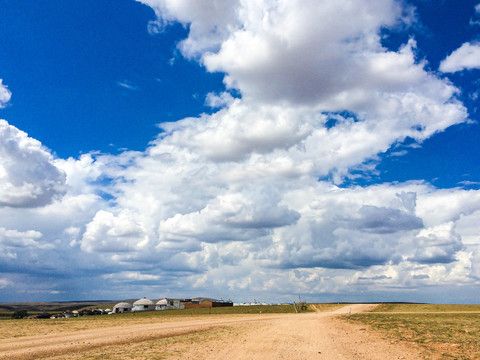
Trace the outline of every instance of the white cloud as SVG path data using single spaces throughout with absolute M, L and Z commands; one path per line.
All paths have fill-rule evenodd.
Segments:
M 480 3 L 474 6 L 475 11 L 475 15 L 470 19 L 469 24 L 472 26 L 476 26 L 480 25 L 480 20 L 479 22 L 478 17 L 480 14 Z
M 215 108 L 222 108 L 226 106 L 230 105 L 233 103 L 234 99 L 230 93 L 226 92 L 223 92 L 219 94 L 212 93 L 208 93 L 206 97 L 205 104 L 210 107 Z
M 10 280 L 4 278 L 0 278 L 0 289 L 3 289 L 13 284 L 10 282 L 12 281 L 8 281 Z
M 57 264 L 47 266 L 47 250 L 27 251 L 8 262 L 9 271 L 33 272 L 35 266 L 57 273 L 101 279 L 101 286 L 86 281 L 91 288 L 101 291 L 107 278 L 111 290 L 120 297 L 137 296 L 135 282 L 161 285 L 161 291 L 212 293 L 213 289 L 241 298 L 257 293 L 267 296 L 288 298 L 291 294 L 354 293 L 358 288 L 376 292 L 396 288 L 402 291 L 426 284 L 452 283 L 471 284 L 477 271 L 470 262 L 479 254 L 480 241 L 472 232 L 472 225 L 480 212 L 480 191 L 440 190 L 422 182 L 342 188 L 343 178 L 408 137 L 420 142 L 452 125 L 466 121 L 466 109 L 455 98 L 457 88 L 425 70 L 425 63 L 416 59 L 416 44 L 412 39 L 396 52 L 384 49 L 380 44 L 379 30 L 402 22 L 399 1 L 253 1 L 144 0 L 157 11 L 156 32 L 175 20 L 189 26 L 189 35 L 179 46 L 184 56 L 200 61 L 208 71 L 224 71 L 226 86 L 237 89 L 242 97 L 234 99 L 227 93 L 209 95 L 205 103 L 221 109 L 215 113 L 159 125 L 163 131 L 145 152 L 125 152 L 119 155 L 86 154 L 77 159 L 54 159 L 39 143 L 5 123 L 4 143 L 28 143 L 38 153 L 51 179 L 61 178 L 63 188 L 32 207 L 32 200 L 19 191 L 25 184 L 16 184 L 20 204 L 28 208 L 28 219 L 20 219 L 14 206 L 0 208 L 0 226 L 20 232 L 36 231 L 43 236 L 33 241 L 53 244 L 62 256 Z M 15 178 L 5 165 L 5 179 Z M 24 247 L 29 250 L 36 248 L 33 243 Z M 14 154 L 23 154 L 21 145 Z
M 27 136 L 27 134 L 10 125 L 4 120 L 0 120 L 0 206 L 21 207 L 32 207 L 45 205 L 62 196 L 65 192 L 65 174 L 55 166 L 53 156 L 38 141 Z
M 159 228 L 160 242 L 157 247 L 162 248 L 171 241 L 177 241 L 181 239 L 196 239 L 201 242 L 238 241 L 244 241 L 261 237 L 268 234 L 273 229 L 289 225 L 296 222 L 300 215 L 296 212 L 278 204 L 275 196 L 268 193 L 269 189 L 262 188 L 238 193 L 231 193 L 219 196 L 207 204 L 201 211 L 182 215 L 178 214 L 160 223 Z
M 4 107 L 5 107 L 6 103 L 7 103 L 10 101 L 11 97 L 11 93 L 9 89 L 3 83 L 3 79 L 0 79 L 0 109 Z
M 125 81 L 118 81 L 117 84 L 119 86 L 126 89 L 134 91 L 138 91 L 139 89 L 139 87 L 130 83 L 128 80 L 123 80 Z
M 3 228 L 0 228 L 0 241 L 4 246 L 11 247 L 19 247 L 30 246 L 32 245 L 36 247 L 42 247 L 35 241 L 43 236 L 37 231 L 32 231 L 34 230 L 24 232 L 20 232 L 15 230 L 7 230 Z
M 139 241 L 137 240 L 142 237 L 142 230 L 139 224 L 135 222 L 131 215 L 122 213 L 117 217 L 113 214 L 104 210 L 100 210 L 95 216 L 93 220 L 88 224 L 82 239 L 81 244 L 82 249 L 88 252 L 93 252 L 95 251 L 119 253 L 117 252 L 135 251 L 136 246 L 142 247 L 145 240 Z
M 253 152 L 262 154 L 278 148 L 287 149 L 295 145 L 310 146 L 307 151 L 309 157 L 320 149 L 317 144 L 321 143 L 325 152 L 345 155 L 342 159 L 331 159 L 341 167 L 340 173 L 366 159 L 386 150 L 396 141 L 409 136 L 420 141 L 449 126 L 466 120 L 466 112 L 463 106 L 455 100 L 456 88 L 424 71 L 424 63 L 415 60 L 415 42 L 412 40 L 397 52 L 387 51 L 381 45 L 378 33 L 382 27 L 395 26 L 401 17 L 401 10 L 395 1 L 367 1 L 343 3 L 328 2 L 303 4 L 295 1 L 263 2 L 254 1 L 232 2 L 224 8 L 218 7 L 216 2 L 201 2 L 204 9 L 213 6 L 220 17 L 203 17 L 188 0 L 180 3 L 159 0 L 145 2 L 153 7 L 161 18 L 170 21 L 176 20 L 190 24 L 189 37 L 184 41 L 191 45 L 180 47 L 186 56 L 199 58 L 209 71 L 226 72 L 225 83 L 241 92 L 242 99 L 233 102 L 226 110 L 213 115 L 162 126 L 168 132 L 176 132 L 169 140 L 178 145 L 195 147 L 199 153 L 218 160 L 239 160 Z M 355 123 L 344 122 L 327 135 L 323 125 L 327 119 L 319 114 L 327 112 L 339 112 L 348 110 L 363 122 Z M 322 172 L 330 172 L 333 168 L 324 154 L 316 153 L 324 162 Z M 347 26 L 338 25 L 336 19 L 340 17 Z M 315 150 L 310 144 L 315 143 Z
M 469 43 L 467 42 L 453 52 L 448 56 L 440 63 L 439 70 L 446 73 L 452 73 L 464 70 L 479 69 L 480 67 L 480 44 L 476 43 Z
M 240 1 L 236 0 L 228 1 L 192 0 L 136 0 L 152 7 L 158 16 L 158 21 L 149 23 L 149 32 L 154 33 L 161 32 L 164 27 L 170 23 L 177 22 L 190 25 L 190 37 L 179 44 L 183 52 L 187 57 L 197 57 L 202 53 L 210 49 L 215 49 L 228 35 L 232 25 L 237 26 L 241 26 L 236 17 L 236 12 Z
M 160 280 L 160 275 L 143 274 L 139 272 L 129 271 L 125 271 L 123 272 L 103 275 L 102 277 L 111 281 L 120 280 L 125 280 L 125 279 L 133 281 L 156 281 Z
M 144 1 L 155 8 L 163 26 L 176 20 L 191 26 L 188 38 L 179 45 L 183 55 L 200 60 L 209 71 L 225 71 L 225 84 L 240 91 L 242 98 L 232 99 L 227 93 L 207 96 L 207 104 L 223 108 L 216 113 L 160 125 L 164 131 L 144 153 L 129 153 L 120 158 L 98 156 L 94 162 L 83 160 L 86 170 L 92 164 L 114 180 L 105 188 L 116 197 L 111 207 L 99 211 L 87 225 L 80 241 L 82 250 L 102 254 L 102 261 L 139 279 L 168 270 L 167 286 L 177 289 L 227 289 L 233 293 L 287 291 L 339 291 L 349 285 L 352 272 L 358 273 L 359 284 L 396 284 L 399 288 L 427 280 L 404 274 L 421 274 L 419 266 L 434 266 L 445 274 L 453 273 L 462 249 L 460 231 L 451 246 L 418 234 L 454 224 L 461 215 L 474 210 L 471 194 L 453 189 L 448 196 L 422 183 L 373 186 L 364 188 L 342 189 L 328 182 L 318 182 L 318 178 L 333 175 L 338 182 L 351 171 L 408 136 L 420 142 L 437 132 L 466 119 L 466 110 L 455 98 L 458 89 L 424 70 L 425 64 L 416 60 L 416 44 L 412 39 L 397 52 L 387 51 L 380 44 L 378 33 L 382 26 L 396 26 L 402 12 L 396 2 L 369 2 L 338 4 L 332 1 L 304 6 L 296 2 L 226 2 Z M 451 210 L 435 221 L 436 209 L 429 200 L 450 202 Z M 425 253 L 415 253 L 417 241 L 425 243 Z M 183 274 L 181 286 L 175 279 L 175 273 Z M 334 20 L 339 17 L 347 19 L 343 26 Z M 332 119 L 336 120 L 333 128 L 325 125 Z
M 251 1 L 246 3 L 237 11 L 243 26 L 234 30 L 222 44 L 219 52 L 208 52 L 204 54 L 203 61 L 209 71 L 223 71 L 228 74 L 225 79 L 227 86 L 240 89 L 244 97 L 271 102 L 284 101 L 313 104 L 320 101 L 327 106 L 329 98 L 354 88 L 370 77 L 366 74 L 363 78 L 362 72 L 369 71 L 366 62 L 368 55 L 380 51 L 377 33 L 380 26 L 393 25 L 398 14 L 394 2 L 363 1 L 349 4 L 311 2 L 307 5 L 296 1 L 280 1 L 274 5 Z M 350 26 L 338 26 L 337 21 L 339 17 Z
M 414 257 L 409 260 L 421 263 L 450 263 L 454 261 L 455 254 L 462 249 L 462 244 L 460 236 L 455 231 L 453 222 L 449 222 L 429 229 L 424 229 L 417 234 L 416 243 L 417 241 L 417 248 Z

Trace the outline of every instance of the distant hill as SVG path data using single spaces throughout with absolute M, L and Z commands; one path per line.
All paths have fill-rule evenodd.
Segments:
M 111 305 L 112 306 L 120 301 L 112 300 L 100 300 L 96 301 L 79 301 L 57 302 L 30 302 L 8 303 L 0 303 L 0 314 L 7 314 L 12 313 L 16 311 L 25 310 L 30 313 L 43 312 L 62 312 L 68 310 L 77 310 L 82 309 L 88 307 L 94 307 L 105 308 Z

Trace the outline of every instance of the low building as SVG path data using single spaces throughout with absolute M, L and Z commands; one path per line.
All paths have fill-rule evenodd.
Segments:
M 156 310 L 166 310 L 168 302 L 166 298 L 159 300 L 156 304 Z
M 155 305 L 152 300 L 145 298 L 137 300 L 133 303 L 133 307 L 131 311 L 133 312 L 140 311 L 150 311 L 155 310 Z
M 199 297 L 185 302 L 185 309 L 203 308 L 224 307 L 228 307 L 233 306 L 233 302 L 229 301 L 224 301 L 223 299 L 219 300 L 210 298 L 205 298 Z
M 212 303 L 212 307 L 233 307 L 233 303 L 230 299 L 226 300 L 223 300 L 223 298 L 219 299 L 221 300 L 217 300 Z
M 156 305 L 156 310 L 181 309 L 185 309 L 185 301 L 182 299 L 164 298 L 160 300 L 159 300 Z
M 198 299 L 190 299 L 189 301 L 185 302 L 185 308 L 187 309 L 206 308 L 212 308 L 213 306 L 212 307 L 213 302 L 207 299 L 200 300 Z
M 122 313 L 131 312 L 133 307 L 130 303 L 124 302 L 120 302 L 113 307 L 112 313 Z

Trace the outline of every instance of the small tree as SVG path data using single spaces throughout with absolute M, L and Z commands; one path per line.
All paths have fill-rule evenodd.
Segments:
M 21 319 L 27 316 L 28 316 L 28 312 L 25 310 L 17 310 L 19 311 L 15 311 L 11 316 L 12 319 Z

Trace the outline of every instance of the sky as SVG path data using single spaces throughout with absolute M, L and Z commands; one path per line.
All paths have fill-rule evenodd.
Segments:
M 224 2 L 213 0 L 52 0 L 48 2 L 3 0 L 0 13 L 0 290 L 0 302 L 116 299 L 208 296 L 243 301 L 289 302 L 300 296 L 308 301 L 409 301 L 443 303 L 480 303 L 480 127 L 479 123 L 480 45 L 480 2 L 474 0 L 235 0 Z

